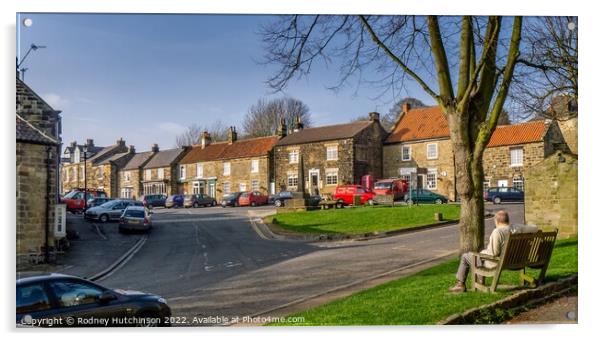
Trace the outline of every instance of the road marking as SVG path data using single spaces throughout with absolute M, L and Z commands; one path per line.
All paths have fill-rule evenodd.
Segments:
M 97 223 L 93 223 L 92 225 L 94 228 L 96 233 L 104 240 L 108 240 L 108 238 L 101 230 L 98 224 Z
M 126 264 L 142 247 L 148 239 L 148 235 L 145 235 L 137 241 L 134 245 L 115 262 L 108 267 L 104 270 L 92 276 L 88 277 L 89 280 L 94 281 L 101 281 L 107 278 Z

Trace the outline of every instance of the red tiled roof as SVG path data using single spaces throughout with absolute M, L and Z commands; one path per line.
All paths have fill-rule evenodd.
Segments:
M 210 161 L 222 159 L 228 159 L 250 157 L 267 155 L 277 142 L 279 138 L 278 136 L 270 136 L 266 137 L 254 138 L 238 140 L 231 144 L 227 142 L 215 142 L 210 144 L 203 148 L 199 145 L 194 145 L 192 150 L 179 162 L 183 164 Z
M 533 121 L 519 124 L 499 126 L 496 128 L 491 137 L 487 147 L 491 147 L 529 143 L 542 141 L 547 129 L 547 125 L 543 119 L 538 121 Z
M 403 113 L 399 121 L 384 143 L 391 143 L 412 141 L 445 137 L 449 137 L 449 130 L 447 122 L 442 110 L 439 106 L 426 107 L 411 109 L 408 113 Z

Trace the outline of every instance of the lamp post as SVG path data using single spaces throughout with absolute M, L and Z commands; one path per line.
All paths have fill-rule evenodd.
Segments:
M 84 212 L 88 211 L 87 210 L 87 145 L 84 145 L 83 149 L 84 161 Z

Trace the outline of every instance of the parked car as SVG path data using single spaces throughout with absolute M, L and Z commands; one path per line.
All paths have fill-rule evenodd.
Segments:
M 140 199 L 147 208 L 151 209 L 154 207 L 165 207 L 165 204 L 167 197 L 165 194 L 151 194 L 147 195 L 143 195 Z
M 360 196 L 360 204 L 363 205 L 367 203 L 372 205 L 374 202 L 374 192 L 367 190 L 360 185 L 342 185 L 337 187 L 332 197 L 337 203 L 337 207 L 341 208 L 346 205 L 354 205 L 354 196 Z
M 272 204 L 277 207 L 281 207 L 285 206 L 286 201 L 293 198 L 293 193 L 290 191 L 281 191 L 281 192 L 268 196 L 268 204 Z M 309 197 L 309 206 L 317 206 L 322 199 L 319 195 L 313 195 Z
M 86 318 L 109 319 L 110 325 L 127 325 L 131 326 L 142 325 L 149 326 L 153 325 L 168 326 L 171 315 L 171 310 L 165 299 L 157 295 L 135 291 L 111 289 L 78 277 L 59 274 L 50 274 L 18 279 L 16 283 L 16 323 L 26 326 L 31 320 L 42 321 L 46 319 L 50 321 L 61 319 L 63 324 L 54 326 L 65 327 L 70 326 L 68 321 L 74 321 L 71 326 L 78 327 L 78 318 Z M 133 318 L 139 318 L 139 324 L 127 324 L 127 321 L 113 321 L 113 318 Z
M 97 198 L 92 198 L 88 200 L 88 208 L 99 206 L 109 201 L 115 200 L 114 198 L 102 197 L 95 197 Z
M 121 216 L 125 209 L 130 206 L 143 206 L 142 202 L 129 199 L 116 199 L 103 204 L 99 206 L 93 207 L 87 210 L 84 214 L 85 220 L 97 220 L 103 223 L 107 222 L 111 220 L 118 220 Z
M 234 207 L 239 206 L 238 200 L 240 196 L 243 192 L 235 192 L 224 196 L 222 199 L 221 204 L 222 207 L 232 206 Z
M 193 195 L 188 195 L 184 196 L 184 199 L 183 206 L 187 208 L 191 207 L 208 206 L 215 206 L 217 203 L 215 199 L 215 198 L 205 194 L 191 194 Z
M 503 202 L 524 202 L 524 192 L 518 189 L 510 187 L 493 187 L 484 191 L 484 197 L 485 201 L 489 201 L 495 204 L 499 204 Z
M 166 204 L 164 204 L 166 208 L 172 208 L 183 207 L 184 205 L 184 195 L 178 194 L 176 195 L 172 195 L 166 198 L 165 203 Z
M 147 208 L 143 206 L 128 206 L 123 213 L 119 219 L 119 223 L 118 228 L 120 233 L 123 233 L 127 231 L 149 231 L 152 227 L 151 214 Z
M 394 201 L 400 200 L 404 199 L 408 191 L 408 183 L 406 180 L 396 179 L 384 179 L 376 182 L 374 186 L 373 191 L 376 195 L 392 195 Z
M 239 196 L 238 201 L 239 206 L 255 206 L 264 205 L 268 203 L 268 196 L 263 194 L 258 191 L 252 191 L 250 192 L 244 192 Z
M 446 203 L 450 200 L 444 196 L 434 192 L 428 190 L 422 189 L 413 189 L 406 199 L 406 203 L 410 204 L 417 203 L 426 203 L 441 204 Z
M 82 213 L 85 209 L 86 204 L 85 200 L 88 200 L 99 197 L 102 198 L 107 197 L 106 193 L 102 190 L 89 189 L 86 191 L 83 189 L 77 188 L 79 189 L 74 189 L 61 198 L 60 202 L 66 204 L 67 211 L 74 213 Z M 86 198 L 84 201 L 84 191 L 86 194 Z

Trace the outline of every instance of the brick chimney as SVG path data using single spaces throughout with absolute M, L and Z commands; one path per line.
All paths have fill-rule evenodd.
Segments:
M 159 148 L 158 143 L 157 145 L 156 143 L 152 145 L 151 150 L 154 154 L 155 153 L 159 152 Z
M 298 114 L 295 118 L 295 122 L 293 132 L 298 132 L 302 130 L 303 128 L 303 124 L 299 115 Z
M 231 126 L 229 127 L 228 136 L 228 140 L 229 144 L 231 144 L 237 140 L 237 135 L 236 128 L 235 126 Z
M 122 137 L 121 139 L 120 137 L 120 139 L 116 141 L 116 144 L 120 146 L 125 146 L 125 142 Z
M 70 144 L 71 149 L 72 148 L 75 148 L 77 146 L 77 142 L 76 141 L 72 141 Z
M 135 147 L 134 145 L 130 145 L 128 148 L 128 153 L 133 154 L 135 154 L 136 150 L 135 152 Z
M 211 144 L 211 136 L 209 132 L 205 131 L 201 134 L 201 145 L 202 149 L 203 149 L 210 144 Z
M 402 107 L 402 111 L 403 113 L 407 113 L 411 110 L 411 106 L 410 103 L 406 102 L 404 103 L 403 103 Z
M 286 136 L 287 136 L 287 128 L 286 121 L 284 117 L 281 117 L 279 121 L 279 125 L 276 134 L 282 138 Z
M 88 147 L 92 147 L 94 146 L 94 142 L 93 139 L 87 139 L 86 142 L 86 146 Z
M 379 122 L 380 118 L 380 114 L 377 112 L 371 112 L 367 115 L 369 116 L 369 120 L 373 122 Z

